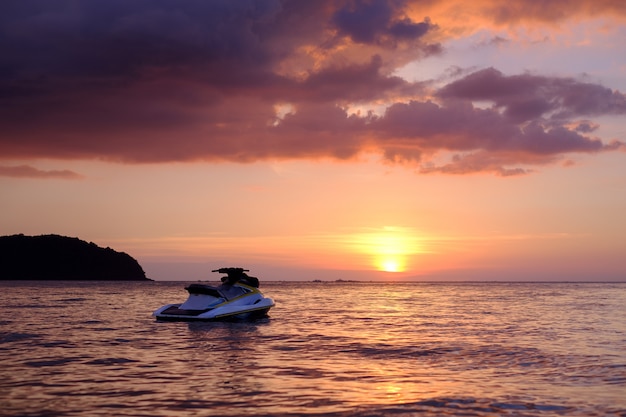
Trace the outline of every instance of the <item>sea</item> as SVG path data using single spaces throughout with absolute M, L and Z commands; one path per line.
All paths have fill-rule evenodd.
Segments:
M 151 314 L 158 306 L 186 300 L 185 282 L 136 282 L 0 281 L 0 416 L 364 416 L 482 416 L 626 416 L 626 283 L 512 283 L 270 282 L 261 282 L 261 290 L 277 302 L 269 317 L 250 322 L 158 322 Z

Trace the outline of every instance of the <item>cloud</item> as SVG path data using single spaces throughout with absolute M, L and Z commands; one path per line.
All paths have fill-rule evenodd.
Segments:
M 437 172 L 455 174 L 490 172 L 506 176 L 527 173 L 533 171 L 523 167 L 552 163 L 571 153 L 591 153 L 616 150 L 615 146 L 624 146 L 621 142 L 606 144 L 596 138 L 590 138 L 568 127 L 539 119 L 521 125 L 495 108 L 481 109 L 467 102 L 456 102 L 443 105 L 432 102 L 413 102 L 392 105 L 383 116 L 370 123 L 378 132 L 377 137 L 382 138 L 378 145 L 385 149 L 385 157 L 392 162 L 407 162 L 421 165 L 420 172 L 425 173 Z M 427 156 L 442 152 L 458 152 L 451 161 L 441 165 L 433 164 Z
M 512 160 L 505 155 L 498 155 L 482 151 L 480 152 L 465 154 L 454 154 L 450 162 L 438 165 L 427 163 L 420 168 L 420 172 L 426 174 L 434 173 L 457 174 L 470 174 L 475 173 L 490 172 L 500 176 L 511 176 L 524 175 L 532 172 L 532 169 L 518 167 L 516 168 L 507 168 L 508 164 L 520 164 L 519 156 L 515 156 Z M 537 160 L 532 162 L 537 165 Z M 548 158 L 547 163 L 552 161 Z
M 575 78 L 532 74 L 505 74 L 491 67 L 468 73 L 459 68 L 455 80 L 436 90 L 428 80 L 410 81 L 395 75 L 404 64 L 443 51 L 438 40 L 452 29 L 437 22 L 445 16 L 416 17 L 417 10 L 432 11 L 455 2 L 420 3 L 400 0 L 357 0 L 306 2 L 283 0 L 249 1 L 150 0 L 93 2 L 28 0 L 0 4 L 0 130 L 0 158 L 7 160 L 35 158 L 94 159 L 125 162 L 210 161 L 224 160 L 242 162 L 286 158 L 353 158 L 367 152 L 378 152 L 386 162 L 412 164 L 420 172 L 521 174 L 532 171 L 534 166 L 562 161 L 569 153 L 596 153 L 623 149 L 623 143 L 590 136 L 600 128 L 595 117 L 625 114 L 626 96 L 617 90 Z M 536 9 L 520 8 L 526 2 L 477 2 L 477 9 L 487 10 L 499 20 L 513 19 L 511 10 L 536 18 Z M 30 167 L 5 167 L 3 171 L 45 176 L 62 176 L 63 171 L 40 171 Z M 621 14 L 621 8 L 599 1 L 593 10 Z M 582 1 L 561 13 L 572 16 L 587 10 Z M 278 116 L 276 106 L 285 106 L 291 110 Z M 545 19 L 564 19 L 548 12 Z M 442 163 L 440 155 L 453 155 Z
M 530 120 L 551 112 L 550 119 L 562 119 L 576 117 L 607 115 L 619 115 L 626 114 L 626 97 L 623 93 L 595 84 L 582 82 L 569 78 L 563 78 L 540 76 L 526 74 L 511 76 L 506 76 L 494 68 L 488 68 L 474 73 L 460 80 L 450 83 L 438 92 L 438 96 L 445 99 L 453 98 L 455 99 L 493 102 L 497 107 L 502 108 L 507 116 L 519 122 Z
M 83 178 L 81 175 L 69 170 L 42 170 L 26 165 L 20 165 L 18 166 L 0 166 L 0 177 L 23 178 L 50 179 L 79 179 Z
M 335 12 L 332 18 L 332 23 L 338 28 L 339 32 L 348 36 L 356 43 L 394 43 L 403 40 L 411 40 L 418 39 L 434 28 L 429 19 L 416 23 L 405 15 L 399 15 L 400 13 L 404 14 L 405 1 L 379 0 L 356 0 L 351 2 L 347 2 Z
M 469 3 L 464 0 L 442 0 L 426 2 L 408 2 L 407 8 L 407 14 L 415 18 L 423 16 L 430 16 L 447 36 L 457 36 L 476 32 L 487 28 L 507 31 L 522 27 L 531 29 L 536 29 L 538 25 L 547 26 L 557 30 L 561 24 L 570 20 L 582 21 L 601 17 L 623 22 L 626 18 L 626 8 L 623 2 L 616 0 L 559 0 L 530 2 L 523 0 L 511 0 L 504 2 L 500 0 L 476 0 Z
M 403 139 L 425 149 L 435 150 L 439 149 L 460 150 L 482 149 L 492 151 L 521 152 L 539 154 L 574 152 L 592 152 L 601 150 L 604 146 L 600 140 L 587 138 L 562 126 L 550 127 L 537 121 L 523 126 L 518 125 L 495 109 L 485 109 L 477 108 L 468 103 L 456 103 L 444 106 L 431 102 L 421 102 L 413 101 L 407 104 L 394 104 L 387 111 L 384 116 L 376 120 L 374 127 L 379 129 L 379 136 L 385 135 L 387 139 Z
M 506 23 L 513 23 L 526 20 L 530 21 L 559 22 L 573 16 L 591 16 L 609 13 L 617 15 L 626 16 L 626 8 L 623 3 L 618 0 L 600 0 L 596 1 L 584 0 L 555 0 L 540 2 L 510 1 L 504 3 L 497 0 L 490 0 L 481 2 L 483 10 L 497 22 Z
M 300 91 L 300 96 L 305 99 L 328 101 L 349 102 L 362 102 L 402 96 L 413 96 L 423 91 L 423 87 L 419 84 L 408 82 L 397 76 L 387 76 L 382 74 L 383 61 L 379 55 L 374 55 L 369 63 L 363 65 L 357 64 L 327 68 L 310 74 L 304 82 L 290 86 Z M 300 99 L 293 94 L 294 90 L 287 92 L 280 98 L 286 100 L 296 100 Z

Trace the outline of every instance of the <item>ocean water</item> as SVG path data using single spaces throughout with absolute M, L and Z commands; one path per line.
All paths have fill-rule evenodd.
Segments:
M 262 282 L 261 290 L 277 302 L 269 317 L 255 322 L 203 323 L 156 322 L 150 312 L 162 305 L 186 300 L 185 282 L 116 283 L 112 282 L 4 282 L 0 282 L 0 416 L 15 416 L 486 416 L 626 416 L 626 283 L 444 283 Z

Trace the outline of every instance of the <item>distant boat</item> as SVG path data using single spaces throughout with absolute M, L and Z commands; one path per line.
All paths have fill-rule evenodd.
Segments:
M 188 298 L 183 304 L 169 304 L 161 307 L 152 313 L 158 320 L 177 321 L 202 321 L 235 319 L 241 320 L 265 317 L 269 311 L 275 304 L 272 298 L 265 297 L 259 290 L 259 280 L 246 274 L 249 270 L 237 267 L 228 267 L 211 271 L 227 275 L 221 278 L 222 284 L 217 287 L 203 284 L 192 284 L 185 288 L 189 294 Z

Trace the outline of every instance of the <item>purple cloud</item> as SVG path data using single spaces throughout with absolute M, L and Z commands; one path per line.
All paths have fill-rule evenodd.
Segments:
M 552 77 L 529 74 L 506 75 L 491 67 L 471 73 L 432 92 L 426 82 L 410 82 L 393 74 L 402 64 L 439 50 L 437 45 L 428 45 L 421 40 L 437 26 L 429 21 L 415 22 L 406 15 L 408 1 L 393 0 L 300 2 L 290 1 L 111 0 L 104 2 L 76 2 L 68 0 L 27 0 L 0 3 L 0 144 L 0 159 L 36 158 L 97 159 L 131 162 L 222 160 L 245 162 L 274 158 L 349 158 L 375 149 L 389 162 L 414 164 L 420 172 L 521 174 L 532 170 L 528 167 L 557 162 L 571 153 L 592 153 L 624 149 L 621 141 L 606 143 L 591 135 L 599 126 L 593 117 L 626 113 L 626 95 L 601 85 L 565 77 Z M 73 177 L 71 172 L 39 171 L 31 167 L 3 167 L 0 175 Z M 351 107 L 386 106 L 382 114 L 352 114 Z M 450 162 L 434 165 L 433 155 L 452 154 Z M 291 113 L 277 117 L 275 106 L 290 105 Z M 409 44 L 400 54 L 397 48 Z
M 20 165 L 18 166 L 0 166 L 0 177 L 25 178 L 48 179 L 79 179 L 83 178 L 81 175 L 69 170 L 42 170 L 26 165 Z
M 341 34 L 349 36 L 354 42 L 371 44 L 391 42 L 392 43 L 403 40 L 417 40 L 434 28 L 429 19 L 415 23 L 409 18 L 403 15 L 406 1 L 380 0 L 355 0 L 346 3 L 333 14 L 332 21 Z
M 496 107 L 502 108 L 507 116 L 519 122 L 527 121 L 545 115 L 553 119 L 560 119 L 611 114 L 615 115 L 626 114 L 626 96 L 621 93 L 599 85 L 582 82 L 569 78 L 561 78 L 538 76 L 527 74 L 510 76 L 506 76 L 494 68 L 488 68 L 474 73 L 460 80 L 450 83 L 439 91 L 438 96 L 444 99 L 455 99 L 475 101 L 492 101 Z

